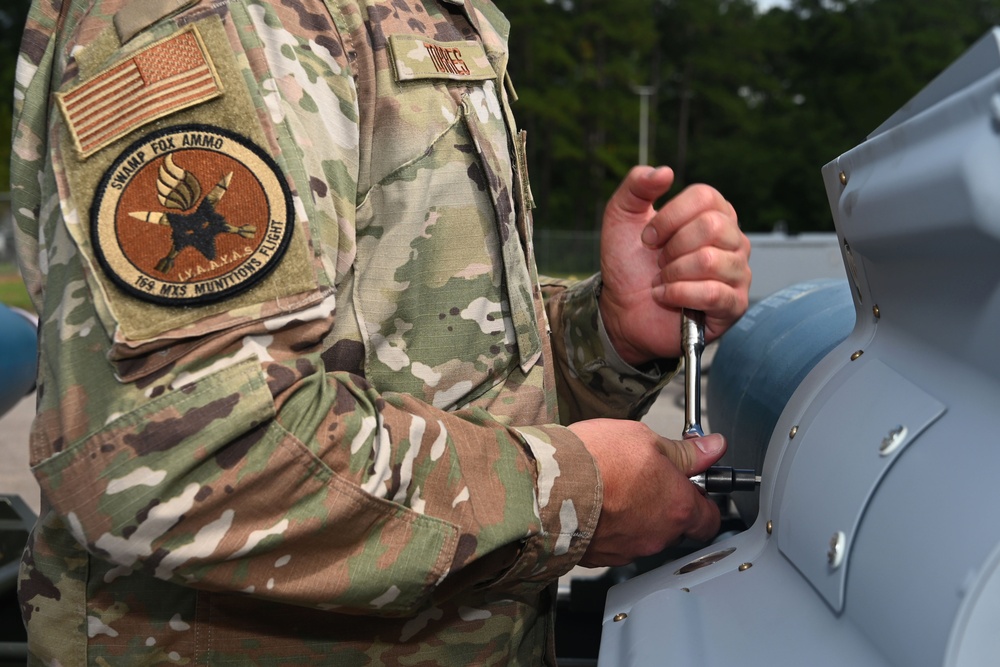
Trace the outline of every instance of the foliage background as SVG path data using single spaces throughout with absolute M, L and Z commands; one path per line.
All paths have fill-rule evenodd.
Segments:
M 533 191 L 538 205 L 535 225 L 542 230 L 594 230 L 605 200 L 638 156 L 639 98 L 635 86 L 652 86 L 649 152 L 651 163 L 672 165 L 678 174 L 678 185 L 704 181 L 717 187 L 734 203 L 746 231 L 768 231 L 778 226 L 792 232 L 833 229 L 819 172 L 822 165 L 858 143 L 1000 19 L 1000 0 L 791 0 L 788 6 L 762 13 L 752 0 L 494 0 L 512 21 L 511 75 L 520 97 L 514 111 L 527 132 Z M 5 0 L 0 12 L 0 91 L 12 91 L 17 48 L 28 0 Z M 11 102 L 9 93 L 0 95 L 0 192 L 8 190 Z
M 521 98 L 515 110 L 526 129 L 538 228 L 596 228 L 604 201 L 637 157 L 639 98 L 632 90 L 635 85 L 655 86 L 651 118 L 650 162 L 675 167 L 680 184 L 707 182 L 718 188 L 735 205 L 745 231 L 817 231 L 834 229 L 819 169 L 858 143 L 1000 20 L 999 0 L 792 0 L 787 7 L 761 13 L 751 0 L 496 0 L 512 22 L 511 75 Z

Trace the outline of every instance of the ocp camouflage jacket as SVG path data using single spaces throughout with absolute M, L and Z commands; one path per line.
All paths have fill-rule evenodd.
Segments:
M 42 323 L 37 415 L 31 437 L 32 469 L 42 488 L 43 510 L 20 571 L 20 595 L 33 664 L 330 664 L 552 664 L 552 582 L 578 562 L 595 528 L 603 494 L 594 463 L 579 440 L 561 422 L 596 416 L 635 417 L 647 404 L 661 378 L 644 376 L 617 359 L 601 332 L 593 279 L 572 286 L 538 279 L 533 261 L 530 193 L 524 165 L 524 136 L 514 130 L 506 68 L 508 22 L 487 0 L 287 0 L 271 3 L 248 0 L 44 0 L 32 6 L 18 69 L 13 178 L 19 262 Z

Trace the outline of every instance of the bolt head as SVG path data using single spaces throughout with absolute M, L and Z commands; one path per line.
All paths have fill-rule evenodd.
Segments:
M 838 532 L 832 536 L 829 545 L 829 549 L 827 553 L 828 564 L 833 569 L 839 568 L 843 562 L 845 552 L 846 540 L 846 535 L 842 532 Z
M 890 431 L 882 440 L 879 447 L 879 451 L 882 456 L 887 456 L 897 450 L 906 438 L 908 431 L 904 425 L 899 425 Z

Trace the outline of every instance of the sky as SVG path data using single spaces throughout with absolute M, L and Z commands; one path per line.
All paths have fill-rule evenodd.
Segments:
M 756 0 L 757 5 L 762 12 L 766 11 L 771 8 L 777 6 L 785 7 L 789 4 L 787 0 Z

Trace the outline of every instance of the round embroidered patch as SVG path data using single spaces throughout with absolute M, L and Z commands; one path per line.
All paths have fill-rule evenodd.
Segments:
M 130 294 L 147 301 L 180 306 L 214 302 L 244 291 L 262 279 L 278 264 L 292 236 L 294 216 L 291 193 L 274 160 L 246 138 L 219 128 L 200 125 L 181 125 L 158 130 L 133 143 L 108 169 L 99 187 L 91 209 L 91 238 L 99 263 L 115 283 Z

